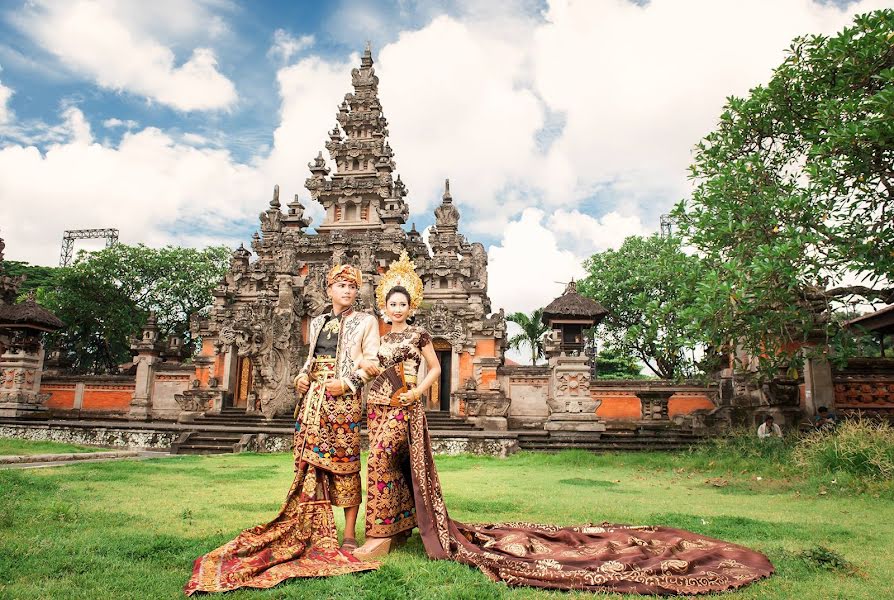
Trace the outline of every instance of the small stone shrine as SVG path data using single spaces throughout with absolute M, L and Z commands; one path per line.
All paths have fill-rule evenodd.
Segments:
M 213 293 L 214 303 L 207 315 L 194 317 L 191 330 L 202 337 L 203 346 L 192 387 L 175 398 L 187 415 L 230 407 L 270 417 L 290 414 L 296 401 L 291 382 L 306 357 L 308 320 L 328 309 L 324 275 L 333 264 L 352 263 L 363 271 L 364 283 L 358 297 L 358 309 L 375 312 L 374 290 L 381 273 L 405 250 L 416 264 L 425 286 L 425 299 L 416 321 L 431 332 L 443 373 L 426 400 L 426 408 L 464 415 L 468 409 L 484 414 L 499 413 L 508 403 L 495 374 L 503 359 L 506 326 L 503 312 L 492 314 L 487 289 L 487 255 L 482 244 L 468 242 L 458 231 L 460 212 L 453 203 L 448 181 L 429 236 L 432 254 L 414 226 L 405 230 L 409 212 L 407 187 L 395 172 L 396 166 L 379 97 L 371 51 L 368 45 L 358 67 L 351 71 L 353 89 L 338 106 L 335 125 L 325 146 L 335 168 L 331 170 L 321 152 L 308 165 L 310 176 L 304 184 L 312 200 L 321 203 L 326 215 L 314 233 L 305 231 L 311 223 L 297 194 L 283 214 L 278 185 L 266 210 L 260 214 L 260 233 L 254 233 L 250 250 L 241 246 L 232 255 L 229 271 Z M 134 348 L 140 360 L 150 360 L 156 350 L 145 344 Z
M 608 313 L 599 303 L 578 293 L 576 289 L 576 283 L 572 280 L 567 286 L 564 294 L 551 302 L 543 311 L 543 320 L 547 322 L 550 330 L 545 350 L 549 361 L 550 375 L 547 403 L 551 412 L 543 427 L 549 432 L 576 431 L 598 432 L 606 429 L 604 421 L 595 414 L 601 402 L 590 395 L 591 371 L 588 358 L 585 353 L 585 331 L 597 325 Z
M 63 323 L 53 314 L 37 304 L 32 292 L 25 301 L 16 303 L 17 294 L 24 277 L 13 277 L 5 274 L 3 252 L 6 243 L 0 238 L 0 377 L 0 417 L 17 417 L 44 410 L 43 404 L 50 395 L 40 392 L 41 377 L 45 353 L 41 338 L 43 334 L 63 327 Z

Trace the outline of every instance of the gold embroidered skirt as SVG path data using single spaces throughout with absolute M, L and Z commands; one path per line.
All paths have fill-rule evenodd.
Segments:
M 423 409 L 417 400 L 408 406 L 394 406 L 370 403 L 367 407 L 367 422 L 369 442 L 366 519 L 365 526 L 367 536 L 380 537 L 389 537 L 403 531 L 409 530 L 416 526 L 416 519 L 409 467 L 408 424 L 412 412 Z
M 328 479 L 329 496 L 334 506 L 358 506 L 362 500 L 360 469 L 360 426 L 362 411 L 360 398 L 351 392 L 335 397 L 325 391 L 325 384 L 336 378 L 336 359 L 329 357 L 316 357 L 310 378 L 310 386 L 298 410 L 294 445 L 296 468 L 302 461 L 322 469 L 322 476 Z

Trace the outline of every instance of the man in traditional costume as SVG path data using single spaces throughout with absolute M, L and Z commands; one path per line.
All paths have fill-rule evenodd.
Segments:
M 358 369 L 362 361 L 374 361 L 379 345 L 378 320 L 369 314 L 353 311 L 353 304 L 362 282 L 360 271 L 352 266 L 338 265 L 327 274 L 327 292 L 332 302 L 332 311 L 311 320 L 309 357 L 294 382 L 302 399 L 296 408 L 295 459 L 295 478 L 279 514 L 269 523 L 245 530 L 228 543 L 195 560 L 191 577 L 184 590 L 188 596 L 196 592 L 221 592 L 245 587 L 270 588 L 288 578 L 336 575 L 374 569 L 378 564 L 361 562 L 349 552 L 356 547 L 355 528 L 361 498 L 360 459 L 360 441 L 361 401 L 358 392 L 367 375 Z M 346 522 L 343 546 L 339 548 L 332 505 L 344 507 Z
M 353 310 L 353 305 L 362 282 L 361 270 L 349 265 L 337 265 L 328 273 L 327 292 L 332 302 L 332 310 L 313 319 L 309 328 L 309 352 L 307 360 L 295 380 L 296 389 L 303 400 L 296 408 L 295 458 L 297 463 L 304 462 L 319 467 L 325 478 L 333 506 L 344 507 L 346 521 L 342 550 L 351 551 L 357 547 L 355 530 L 359 507 L 362 500 L 360 468 L 360 432 L 362 409 L 359 389 L 368 377 L 359 367 L 362 361 L 374 362 L 379 346 L 378 320 L 370 314 Z

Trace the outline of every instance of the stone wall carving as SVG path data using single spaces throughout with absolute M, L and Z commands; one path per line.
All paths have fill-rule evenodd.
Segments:
M 361 268 L 365 279 L 355 308 L 375 313 L 374 290 L 382 271 L 405 250 L 414 261 L 425 284 L 425 303 L 417 315 L 417 322 L 430 329 L 434 336 L 448 340 L 455 352 L 475 353 L 477 340 L 490 338 L 502 363 L 506 326 L 503 312 L 490 314 L 490 300 L 487 294 L 487 255 L 482 244 L 469 244 L 457 230 L 460 214 L 447 189 L 429 240 L 434 251 L 432 255 L 414 225 L 408 232 L 404 228 L 409 211 L 405 198 L 409 192 L 399 176 L 392 177 L 396 166 L 380 101 L 370 48 L 366 48 L 359 68 L 352 71 L 353 92 L 346 95 L 336 114 L 337 125 L 329 132 L 328 151 L 334 170 L 320 152 L 310 163 L 305 187 L 312 199 L 322 205 L 326 216 L 313 234 L 304 231 L 311 221 L 303 217 L 304 207 L 296 196 L 286 215 L 281 212 L 279 187 L 275 187 L 268 208 L 260 214 L 260 232 L 253 236 L 250 251 L 241 246 L 233 254 L 229 270 L 214 292 L 214 302 L 208 313 L 192 320 L 192 332 L 206 340 L 208 348 L 202 368 L 219 370 L 218 359 L 227 363 L 216 389 L 199 376 L 199 387 L 184 392 L 182 402 L 185 407 L 205 406 L 210 398 L 213 409 L 218 411 L 235 386 L 234 361 L 236 356 L 250 359 L 254 397 L 245 410 L 268 416 L 291 413 L 296 400 L 290 384 L 307 356 L 302 331 L 308 319 L 323 313 L 329 305 L 325 290 L 325 276 L 330 266 L 349 262 Z

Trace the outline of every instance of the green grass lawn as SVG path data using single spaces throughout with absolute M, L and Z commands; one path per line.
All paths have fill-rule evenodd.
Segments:
M 107 450 L 102 448 L 91 447 L 48 441 L 35 441 L 10 438 L 0 438 L 0 456 L 21 455 L 50 454 L 76 453 L 93 452 Z
M 595 454 L 568 452 L 556 455 L 525 453 L 504 459 L 465 456 L 436 458 L 452 517 L 471 522 L 520 520 L 560 524 L 611 522 L 676 526 L 739 543 L 765 552 L 777 567 L 777 575 L 737 592 L 719 595 L 730 599 L 757 598 L 842 599 L 891 597 L 894 576 L 889 557 L 894 551 L 894 501 L 880 494 L 847 492 L 830 481 L 776 477 L 772 467 L 763 472 L 740 467 L 736 460 L 716 462 L 688 454 Z M 292 479 L 291 456 L 246 454 L 209 457 L 189 457 L 72 465 L 31 471 L 0 470 L 0 598 L 178 598 L 190 572 L 193 559 L 234 537 L 242 529 L 273 518 Z M 408 545 L 389 555 L 377 572 L 311 580 L 293 580 L 267 591 L 239 591 L 226 594 L 226 600 L 250 598 L 578 598 L 592 595 L 508 588 L 459 563 L 429 561 L 416 534 Z M 824 547 L 849 561 L 851 568 L 831 568 Z

